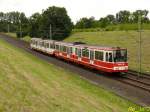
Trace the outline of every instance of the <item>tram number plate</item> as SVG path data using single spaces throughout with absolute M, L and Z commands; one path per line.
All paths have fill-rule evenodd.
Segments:
M 125 70 L 125 67 L 119 67 L 119 70 Z

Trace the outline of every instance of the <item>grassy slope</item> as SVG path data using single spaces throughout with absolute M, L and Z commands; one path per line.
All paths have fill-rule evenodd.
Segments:
M 27 42 L 30 42 L 31 38 L 32 37 L 26 36 L 20 39 L 23 40 Z M 17 38 L 16 33 L 4 33 L 12 37 Z
M 17 38 L 16 33 L 4 33 L 12 37 Z
M 127 112 L 128 106 L 135 106 L 135 105 L 111 93 L 91 84 L 88 82 L 79 78 L 79 76 L 60 68 L 41 60 L 23 51 L 8 44 L 1 40 L 0 41 L 0 111 L 4 111 L 19 112 L 23 111 L 34 112 L 58 112 L 56 111 L 63 112 L 61 111 L 68 112 L 72 112 L 70 111 L 79 112 L 108 112 Z
M 114 46 L 118 46 L 128 48 L 129 64 L 129 68 L 137 70 L 138 68 L 138 40 L 139 36 L 138 32 L 134 31 L 108 31 L 106 32 L 82 32 L 74 33 L 68 38 L 64 41 L 72 42 L 73 41 L 81 41 L 92 44 L 103 45 Z M 145 31 L 143 32 L 142 33 L 142 70 L 148 72 L 150 72 L 150 59 L 149 61 L 150 54 L 149 50 L 150 46 L 150 31 Z

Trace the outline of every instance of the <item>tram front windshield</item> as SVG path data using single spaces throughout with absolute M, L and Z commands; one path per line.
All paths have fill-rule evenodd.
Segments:
M 125 49 L 118 49 L 120 50 L 115 50 L 113 54 L 114 54 L 114 62 L 127 62 L 127 50 Z

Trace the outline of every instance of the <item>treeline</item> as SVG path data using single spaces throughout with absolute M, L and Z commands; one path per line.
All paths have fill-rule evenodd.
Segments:
M 78 21 L 77 22 L 74 27 L 76 29 L 94 28 L 106 28 L 108 26 L 112 26 L 120 24 L 133 24 L 138 23 L 139 17 L 140 17 L 142 23 L 146 23 L 144 24 L 150 23 L 150 21 L 148 17 L 148 12 L 149 14 L 148 10 L 137 10 L 134 12 L 132 12 L 125 10 L 121 11 L 119 11 L 116 15 L 112 15 L 110 14 L 105 17 L 98 19 L 100 20 L 95 20 L 95 18 L 94 17 L 86 18 L 87 17 L 82 18 Z
M 29 23 L 28 19 L 25 15 L 25 14 L 21 12 L 22 13 L 18 12 L 12 12 L 6 13 L 0 12 L 0 32 L 15 32 L 19 31 L 20 25 L 19 27 L 20 23 L 24 31 L 26 29 L 27 31 L 28 23 Z
M 45 10 L 42 11 L 42 14 L 38 13 L 34 13 L 31 17 L 26 17 L 26 15 L 24 13 L 20 12 L 12 12 L 6 13 L 0 12 L 0 32 L 16 32 L 18 37 L 22 37 L 28 35 L 32 37 L 39 37 L 46 38 L 50 38 L 50 35 L 53 39 L 60 40 L 61 40 L 68 36 L 71 32 L 73 25 L 70 18 L 67 14 L 67 12 L 65 8 L 58 7 L 52 6 L 54 7 L 50 7 Z

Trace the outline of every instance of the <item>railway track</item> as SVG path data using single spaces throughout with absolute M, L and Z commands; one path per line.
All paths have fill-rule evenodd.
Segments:
M 139 77 L 137 73 L 139 72 L 134 72 L 132 71 L 131 73 L 129 69 L 129 72 L 125 73 L 124 74 L 122 77 L 123 78 L 118 79 L 120 82 L 133 86 L 144 90 L 150 92 L 150 77 L 147 75 L 141 75 L 141 77 Z
M 131 74 L 135 76 L 139 76 L 141 78 L 145 78 L 150 80 L 150 74 L 143 73 L 142 72 L 140 76 L 139 73 L 139 72 L 131 70 L 130 71 L 129 69 L 128 74 Z

